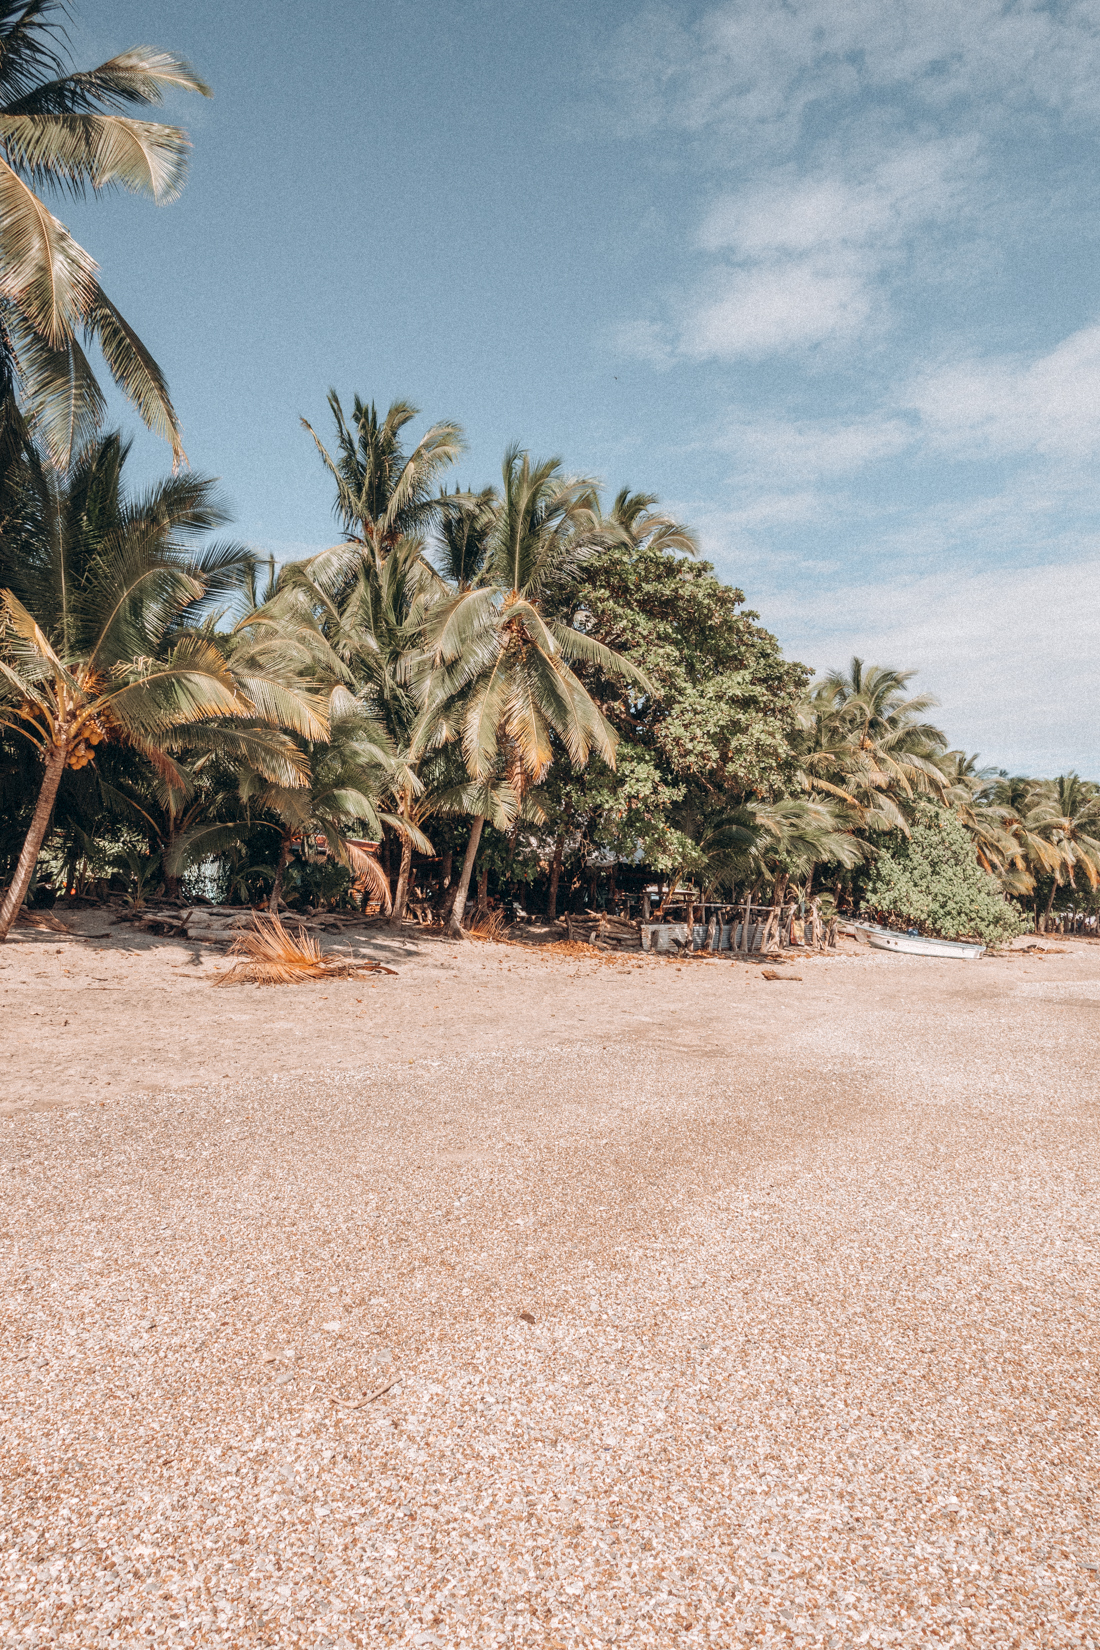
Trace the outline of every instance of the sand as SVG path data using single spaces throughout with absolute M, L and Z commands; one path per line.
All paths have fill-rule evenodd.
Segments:
M 0 951 L 0 1306 L 0 1643 L 16 1645 L 904 1645 L 1047 1646 L 1100 1644 L 1097 1485 L 1097 1018 L 1100 1013 L 1100 946 L 1068 941 L 1052 955 L 960 963 L 856 952 L 787 966 L 801 981 L 770 981 L 744 963 L 603 962 L 511 947 L 373 937 L 397 976 L 292 988 L 211 988 L 222 954 L 129 934 L 85 942 L 20 929 Z M 103 934 L 99 913 L 63 920 Z

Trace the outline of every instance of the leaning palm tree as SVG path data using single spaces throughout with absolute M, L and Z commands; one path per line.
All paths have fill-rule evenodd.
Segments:
M 570 666 L 579 661 L 631 680 L 643 693 L 653 690 L 638 668 L 570 623 L 577 577 L 586 560 L 601 546 L 622 540 L 622 530 L 604 524 L 595 505 L 596 487 L 590 479 L 564 476 L 558 458 L 536 463 L 515 445 L 504 454 L 501 491 L 482 569 L 474 586 L 435 606 L 425 618 L 425 730 L 438 739 L 438 721 L 452 708 L 470 779 L 482 786 L 497 777 L 506 779 L 518 803 L 546 771 L 553 758 L 552 734 L 558 737 L 574 767 L 582 767 L 593 750 L 614 768 L 615 732 Z M 470 874 L 487 813 L 479 812 L 472 821 L 471 836 L 450 917 L 451 930 L 460 934 Z
M 180 128 L 121 113 L 159 104 L 167 87 L 212 94 L 183 59 L 151 47 L 133 47 L 89 71 L 67 71 L 62 57 L 64 5 L 58 0 L 0 0 L 0 396 L 20 396 L 37 435 L 53 462 L 62 467 L 101 421 L 103 396 L 78 337 L 98 344 L 112 377 L 151 428 L 170 442 L 176 462 L 184 458 L 179 428 L 162 373 L 145 346 L 102 290 L 95 262 L 44 204 L 38 192 L 44 187 L 80 195 L 116 187 L 150 194 L 159 205 L 176 198 L 185 180 L 188 138 Z
M 294 681 L 258 665 L 245 651 L 232 660 L 202 621 L 204 610 L 236 582 L 248 554 L 236 545 L 194 546 L 194 538 L 223 519 L 208 481 L 192 475 L 172 477 L 135 500 L 127 498 L 119 482 L 127 448 L 113 435 L 82 449 L 70 475 L 62 477 L 32 451 L 20 476 L 25 495 L 18 560 L 6 563 L 7 588 L 0 588 L 0 727 L 27 739 L 42 758 L 43 772 L 37 802 L 11 885 L 0 903 L 0 939 L 4 939 L 25 897 L 65 769 L 90 765 L 103 740 L 128 745 L 173 782 L 184 782 L 169 747 L 184 728 L 202 723 L 267 724 L 320 740 L 328 728 L 323 704 Z

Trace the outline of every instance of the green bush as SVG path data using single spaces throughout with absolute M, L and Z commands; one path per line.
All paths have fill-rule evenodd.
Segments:
M 1028 924 L 1002 894 L 995 879 L 979 866 L 970 837 L 951 812 L 929 807 L 913 827 L 910 839 L 899 838 L 881 850 L 865 890 L 864 905 L 885 922 L 900 920 L 922 933 L 948 939 L 977 938 L 988 944 L 1000 944 L 1027 930 Z

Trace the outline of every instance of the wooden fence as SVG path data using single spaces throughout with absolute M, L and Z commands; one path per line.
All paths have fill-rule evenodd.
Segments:
M 690 935 L 688 922 L 644 922 L 592 911 L 559 919 L 570 940 L 580 940 L 608 950 L 646 950 L 667 954 L 732 952 L 741 955 L 778 953 L 792 946 L 819 951 L 836 948 L 837 918 L 825 922 L 814 900 L 801 917 L 798 901 L 771 907 L 751 903 L 705 908 L 705 922 L 691 922 Z

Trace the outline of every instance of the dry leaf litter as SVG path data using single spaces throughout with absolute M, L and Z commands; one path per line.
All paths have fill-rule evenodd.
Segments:
M 863 1645 L 1026 1647 L 1100 1644 L 1096 1521 L 1097 1183 L 1094 983 L 1038 1038 L 1039 980 L 943 1030 L 897 1006 L 800 1030 L 795 1006 L 782 1056 L 757 1059 L 732 1024 L 724 1051 L 677 1046 L 588 1045 L 383 1063 L 357 1072 L 261 1081 L 0 1120 L 2 1186 L 0 1397 L 0 1643 L 15 1646 L 335 1646 Z M 844 989 L 866 990 L 857 965 Z

